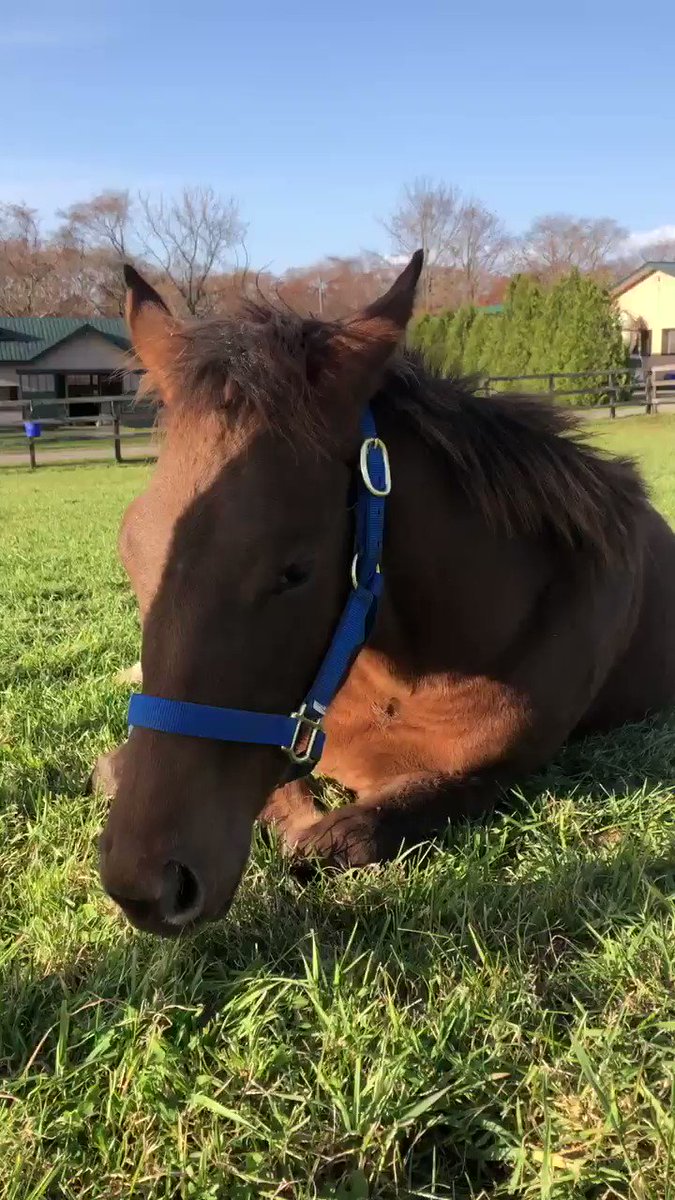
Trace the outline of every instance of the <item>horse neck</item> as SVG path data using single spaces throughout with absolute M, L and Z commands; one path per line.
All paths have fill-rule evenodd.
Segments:
M 451 465 L 441 454 L 391 412 L 377 421 L 389 449 L 394 487 L 388 503 L 383 564 L 384 588 L 380 614 L 371 646 L 390 660 L 393 670 L 420 675 L 452 670 L 482 673 L 500 660 L 517 635 L 552 572 L 550 551 L 534 542 L 495 531 L 455 483 Z

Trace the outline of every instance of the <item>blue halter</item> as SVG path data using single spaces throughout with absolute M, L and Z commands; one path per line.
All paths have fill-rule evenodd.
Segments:
M 229 742 L 276 746 L 284 751 L 292 763 L 290 778 L 296 779 L 311 773 L 319 762 L 325 743 L 323 718 L 357 654 L 370 634 L 382 586 L 380 567 L 384 529 L 385 501 L 391 490 L 391 477 L 387 448 L 378 436 L 372 411 L 368 407 L 362 419 L 355 529 L 355 550 L 351 568 L 352 588 L 324 660 L 311 687 L 299 709 L 289 716 L 204 705 L 141 694 L 132 695 L 129 706 L 129 725 L 169 733 Z

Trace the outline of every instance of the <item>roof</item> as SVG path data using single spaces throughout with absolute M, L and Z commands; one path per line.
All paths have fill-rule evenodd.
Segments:
M 665 260 L 663 261 L 651 261 L 643 263 L 641 266 L 622 279 L 612 287 L 612 292 L 616 295 L 618 295 L 634 286 L 650 275 L 658 271 L 663 272 L 675 278 L 675 261 Z
M 489 314 L 498 314 L 502 312 L 504 308 L 504 304 L 498 304 L 478 305 L 478 312 Z
M 87 330 L 94 331 L 125 351 L 130 348 L 130 341 L 126 325 L 122 318 L 56 317 L 0 317 L 0 362 L 31 362 L 59 343 Z

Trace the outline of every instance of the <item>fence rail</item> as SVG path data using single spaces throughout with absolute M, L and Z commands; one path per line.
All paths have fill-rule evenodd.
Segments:
M 0 466 L 17 465 L 27 461 L 32 469 L 43 463 L 101 457 L 100 448 L 110 446 L 110 456 L 118 463 L 124 462 L 124 450 L 128 447 L 130 458 L 154 457 L 156 452 L 152 438 L 153 410 L 148 404 L 135 406 L 130 396 L 68 398 L 69 417 L 63 417 L 64 400 L 38 400 L 34 407 L 25 400 L 22 407 L 9 403 L 0 406 Z M 589 416 L 605 414 L 614 419 L 620 411 L 655 413 L 661 408 L 675 406 L 675 363 L 662 366 L 514 376 L 493 376 L 482 379 L 479 390 L 487 395 L 499 392 L 519 391 L 569 407 Z M 93 402 L 99 405 L 98 415 L 73 415 L 78 405 L 91 407 Z M 579 396 L 587 399 L 585 404 L 579 404 Z M 95 448 L 95 455 L 84 452 Z
M 134 406 L 130 396 L 68 398 L 69 417 L 63 415 L 64 400 L 39 399 L 34 406 L 25 401 L 20 407 L 15 403 L 0 404 L 0 465 L 8 466 L 27 461 L 32 470 L 37 467 L 40 457 L 45 464 L 50 461 L 85 460 L 89 456 L 82 451 L 95 447 L 95 457 L 101 457 L 100 449 L 109 447 L 111 458 L 120 463 L 124 461 L 124 446 L 147 450 L 147 457 L 153 457 L 155 453 L 152 441 L 153 411 L 147 404 Z M 97 414 L 76 415 L 78 406 L 90 408 L 94 403 L 100 407 Z M 138 452 L 130 456 L 138 459 Z
M 613 419 L 621 409 L 643 409 L 648 414 L 658 412 L 659 406 L 675 405 L 675 363 L 667 365 L 644 368 L 630 368 L 563 373 L 548 373 L 514 376 L 490 376 L 481 380 L 480 389 L 484 394 L 507 391 L 519 391 L 576 409 L 581 413 L 591 416 L 606 413 Z M 584 397 L 587 403 L 579 403 L 579 397 Z

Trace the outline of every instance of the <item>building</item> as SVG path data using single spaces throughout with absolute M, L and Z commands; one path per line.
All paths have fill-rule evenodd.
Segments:
M 658 367 L 675 363 L 675 261 L 646 262 L 613 288 L 613 294 L 619 309 L 623 334 L 632 356 L 640 359 L 645 366 Z
M 6 420 L 14 420 L 23 409 L 29 409 L 36 416 L 61 420 L 71 417 L 98 417 L 101 408 L 100 397 L 134 395 L 139 378 L 129 363 L 130 341 L 123 318 L 0 317 L 0 408 Z

